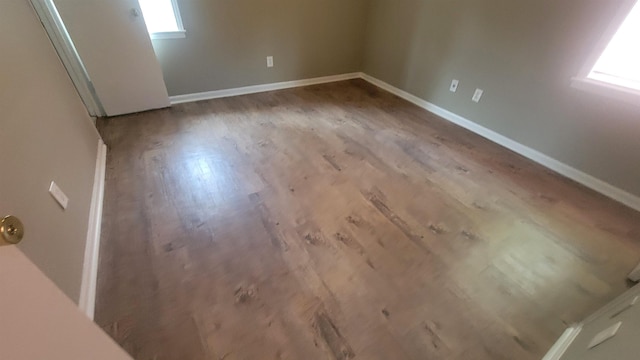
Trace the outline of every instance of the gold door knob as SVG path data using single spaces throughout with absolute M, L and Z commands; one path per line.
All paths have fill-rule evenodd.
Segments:
M 0 220 L 0 233 L 2 237 L 0 240 L 0 245 L 10 245 L 17 244 L 21 241 L 24 236 L 24 228 L 22 222 L 15 216 L 10 215 L 5 217 Z

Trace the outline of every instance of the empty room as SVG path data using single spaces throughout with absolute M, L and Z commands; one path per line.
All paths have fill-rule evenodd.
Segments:
M 636 0 L 505 1 L 501 0 L 0 0 L 0 291 L 0 359 L 193 360 L 275 359 L 632 360 L 640 351 L 640 184 L 640 32 L 640 3 Z

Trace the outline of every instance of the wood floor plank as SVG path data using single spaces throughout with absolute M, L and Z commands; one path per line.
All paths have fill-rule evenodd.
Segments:
M 539 359 L 569 323 L 578 321 L 626 289 L 625 275 L 640 258 L 640 214 L 358 79 L 344 82 L 177 105 L 169 109 L 98 120 L 98 127 L 109 148 L 96 314 L 96 321 L 136 359 Z

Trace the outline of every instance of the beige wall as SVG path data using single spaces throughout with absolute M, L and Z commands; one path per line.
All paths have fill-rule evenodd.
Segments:
M 99 136 L 56 53 L 30 5 L 28 0 L 0 1 L 0 145 L 0 215 L 13 214 L 22 219 L 26 228 L 26 236 L 20 246 L 23 252 L 69 296 L 76 302 L 79 297 L 89 212 Z M 55 180 L 71 199 L 67 210 L 63 211 L 47 192 L 51 180 Z
M 187 35 L 186 39 L 153 40 L 154 47 L 162 66 L 166 84 L 170 95 L 177 95 L 260 84 L 301 79 L 361 71 L 365 16 L 368 0 L 214 0 L 178 0 L 179 6 Z M 274 56 L 275 67 L 266 69 L 266 57 L 270 55 Z
M 607 20 L 615 11 L 621 1 L 581 0 L 551 0 L 529 1 L 495 0 L 373 0 L 369 14 L 363 70 L 367 73 L 585 172 L 636 195 L 640 195 L 640 168 L 637 157 L 640 152 L 640 107 L 606 99 L 571 88 L 569 81 L 577 72 L 607 25 Z M 479 104 L 472 103 L 471 97 L 476 87 L 484 89 L 484 96 Z M 457 94 L 449 93 L 448 88 L 452 78 L 461 80 Z

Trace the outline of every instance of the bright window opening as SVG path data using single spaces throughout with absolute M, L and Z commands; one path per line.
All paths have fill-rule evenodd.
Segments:
M 640 90 L 640 1 L 633 8 L 598 60 L 588 76 L 589 78 L 637 90 Z
M 606 31 L 600 43 L 596 44 L 594 51 L 584 66 L 572 80 L 572 86 L 575 88 L 630 103 L 640 106 L 640 0 L 620 0 L 620 7 L 617 15 L 612 20 L 611 26 Z
M 149 33 L 152 39 L 181 38 L 185 37 L 185 33 L 180 16 L 176 0 L 138 0 L 144 16 L 145 22 Z

